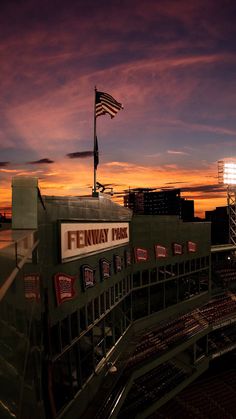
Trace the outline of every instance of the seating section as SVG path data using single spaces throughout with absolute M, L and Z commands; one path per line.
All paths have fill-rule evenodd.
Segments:
M 149 419 L 170 419 L 179 417 L 183 418 L 192 419 L 204 418 L 211 419 L 231 419 L 235 418 L 236 404 L 236 370 L 234 366 L 233 368 L 223 372 L 219 372 L 215 375 L 210 377 L 200 379 L 185 389 L 174 398 L 162 407 L 154 414 L 149 417 Z M 181 415 L 177 416 L 180 411 Z
M 218 352 L 226 350 L 236 344 L 236 327 L 235 323 L 234 323 L 222 328 L 218 329 L 213 332 L 209 335 L 208 344 L 209 354 L 212 355 L 217 354 Z
M 234 319 L 236 320 L 236 296 L 232 293 L 228 293 L 215 298 L 203 306 L 179 317 L 162 323 L 157 327 L 145 333 L 137 344 L 135 350 L 128 360 L 125 370 L 125 375 L 132 373 L 132 370 L 145 365 L 195 336 L 198 338 L 199 333 L 207 329 L 209 334 L 209 354 L 213 354 L 233 345 L 236 340 L 236 329 Z M 118 418 L 134 417 L 140 411 L 144 410 L 167 394 L 188 376 L 184 370 L 180 369 L 171 361 L 162 364 L 135 380 L 122 408 Z M 225 419 L 233 417 L 225 415 L 226 410 L 224 403 L 219 403 L 220 395 L 220 391 L 216 388 L 212 382 L 211 386 L 213 390 L 206 385 L 204 390 L 201 394 L 196 396 L 195 390 L 191 390 L 192 386 L 187 389 L 184 398 L 180 395 L 173 400 L 169 413 L 167 403 L 165 412 L 166 416 L 162 416 L 162 408 L 158 413 L 157 418 L 183 417 L 188 419 L 195 418 L 223 418 Z M 235 389 L 230 388 L 229 395 L 229 403 L 234 397 L 236 401 L 236 377 L 235 379 Z M 181 412 L 180 416 L 171 416 L 170 411 L 175 412 Z M 209 332 L 209 325 L 218 326 Z M 221 323 L 228 323 L 221 328 Z M 231 377 L 232 381 L 235 377 Z M 225 394 L 223 389 L 222 394 Z
M 212 324 L 216 325 L 228 318 L 236 317 L 236 297 L 231 293 L 216 298 L 199 309 L 194 310 L 190 313 L 181 316 L 176 319 L 167 322 L 163 322 L 159 327 L 149 331 L 141 339 L 127 363 L 127 369 L 131 369 L 149 361 L 157 356 L 161 356 L 166 352 L 179 345 L 185 342 L 189 339 L 205 329 Z
M 133 354 L 130 358 L 128 362 L 127 368 L 131 368 L 136 366 L 144 361 L 149 360 L 150 357 L 160 355 L 176 346 L 180 345 L 187 340 L 207 327 L 207 322 L 201 319 L 199 320 L 194 313 L 182 316 L 177 319 L 167 322 L 158 328 L 149 332 L 150 333 L 145 334 L 140 342 L 137 346 Z
M 228 267 L 225 263 L 225 265 L 219 265 L 214 268 L 216 269 L 213 269 L 213 274 L 212 276 L 214 281 L 214 277 L 215 278 L 225 287 L 227 287 L 236 282 L 236 267 L 228 265 Z
M 184 370 L 179 368 L 172 362 L 166 362 L 142 376 L 135 380 L 131 389 L 125 401 L 121 411 L 120 410 L 119 418 L 128 418 L 135 417 L 136 413 L 144 410 L 149 406 L 169 392 L 177 386 L 186 378 L 187 374 Z
M 222 320 L 223 319 L 227 319 L 227 317 L 232 317 L 232 315 L 236 315 L 236 300 L 233 298 L 234 296 L 230 294 L 227 294 L 216 298 L 199 309 L 199 313 L 207 320 L 209 324 L 213 324 L 218 322 Z

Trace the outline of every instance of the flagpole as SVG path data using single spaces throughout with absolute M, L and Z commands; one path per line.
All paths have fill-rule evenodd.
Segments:
M 95 89 L 94 106 L 94 179 L 93 192 L 93 196 L 97 196 L 96 187 L 96 170 L 95 161 L 96 143 L 96 90 L 97 92 L 96 85 L 94 91 Z

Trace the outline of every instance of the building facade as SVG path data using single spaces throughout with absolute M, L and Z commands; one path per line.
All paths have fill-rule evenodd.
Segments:
M 2 274 L 10 284 L 1 301 L 1 337 L 3 381 L 8 383 L 3 392 L 3 417 L 32 418 L 73 418 L 126 417 L 132 413 L 135 417 L 147 417 L 177 391 L 187 385 L 208 368 L 208 334 L 212 332 L 212 327 L 199 309 L 211 299 L 211 258 L 210 223 L 185 223 L 176 216 L 132 215 L 131 211 L 114 203 L 106 196 L 101 194 L 96 198 L 78 198 L 40 197 L 36 182 L 13 182 L 13 228 L 11 237 L 0 236 L 1 250 Z M 162 397 L 158 394 L 142 405 L 133 397 L 135 385 L 158 367 L 181 376 Z M 14 281 L 9 281 L 15 266 L 15 258 L 18 265 Z M 187 368 L 182 369 L 183 360 Z

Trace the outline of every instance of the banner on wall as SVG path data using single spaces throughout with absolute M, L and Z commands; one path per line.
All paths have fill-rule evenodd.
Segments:
M 122 259 L 119 255 L 115 255 L 114 258 L 114 267 L 115 273 L 121 272 L 122 270 Z
M 67 300 L 73 299 L 75 295 L 74 282 L 75 284 L 75 277 L 62 273 L 57 273 L 54 277 L 56 296 L 57 303 L 58 305 L 62 303 Z
M 87 265 L 82 265 L 81 269 L 82 275 L 83 287 L 85 291 L 87 288 L 91 288 L 91 287 L 95 286 L 96 280 L 95 275 L 95 271 L 91 266 Z
M 173 244 L 173 254 L 176 255 L 182 255 L 183 253 L 183 248 L 182 244 L 174 243 Z
M 100 267 L 101 277 L 102 281 L 104 279 L 110 278 L 111 274 L 111 265 L 109 261 L 105 259 L 101 259 L 100 262 Z
M 155 254 L 156 258 L 166 258 L 168 254 L 167 253 L 167 248 L 158 244 L 159 245 L 155 245 Z
M 134 248 L 135 261 L 138 262 L 145 262 L 147 261 L 149 257 L 148 252 L 148 250 L 143 248 Z
M 25 274 L 24 277 L 24 290 L 25 298 L 31 300 L 37 301 L 37 303 L 40 299 L 40 275 L 36 273 L 32 273 L 34 274 Z
M 131 254 L 130 250 L 126 250 L 125 253 L 125 263 L 126 267 L 131 266 L 132 262 L 131 258 Z
M 189 241 L 187 243 L 187 249 L 189 253 L 195 253 L 197 250 L 197 244 L 195 242 Z

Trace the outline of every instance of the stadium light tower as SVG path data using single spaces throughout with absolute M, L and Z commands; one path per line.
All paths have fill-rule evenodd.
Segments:
M 227 186 L 227 200 L 229 220 L 229 239 L 232 244 L 236 245 L 236 160 L 226 161 L 222 160 L 218 162 L 218 175 L 219 183 Z

